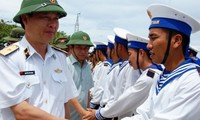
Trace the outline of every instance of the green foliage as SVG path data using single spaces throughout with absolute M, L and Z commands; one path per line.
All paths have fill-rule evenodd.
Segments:
M 17 25 L 15 25 L 9 24 L 2 19 L 0 21 L 0 39 L 2 39 L 2 38 L 7 36 L 10 35 L 11 29 L 17 27 Z
M 9 36 L 12 29 L 13 28 L 18 27 L 18 26 L 14 24 L 10 24 L 10 22 L 8 21 L 6 21 L 2 19 L 0 21 L 0 40 L 4 37 Z M 50 44 L 55 44 L 57 39 L 57 38 L 64 37 L 65 36 L 69 38 L 68 34 L 67 36 L 66 33 L 63 31 L 58 31 L 55 36 L 53 40 L 52 40 Z

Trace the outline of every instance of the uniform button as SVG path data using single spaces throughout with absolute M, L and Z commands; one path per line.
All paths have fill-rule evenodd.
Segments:
M 30 87 L 30 82 L 29 83 L 28 81 L 27 86 Z
M 47 104 L 48 101 L 46 100 L 43 102 Z

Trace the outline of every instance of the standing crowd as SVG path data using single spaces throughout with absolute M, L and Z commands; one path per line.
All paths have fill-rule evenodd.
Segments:
M 23 0 L 19 11 L 13 19 L 17 23 L 21 24 L 22 28 L 17 28 L 20 33 L 16 33 L 14 29 L 11 32 L 10 37 L 4 40 L 13 41 L 0 50 L 0 64 L 1 68 L 0 73 L 1 78 L 0 81 L 0 120 L 65 120 L 69 119 L 74 120 L 168 120 L 200 120 L 200 105 L 200 60 L 196 55 L 198 51 L 190 45 L 190 38 L 191 34 L 200 31 L 200 23 L 191 17 L 184 13 L 171 7 L 160 4 L 153 4 L 147 10 L 151 23 L 149 27 L 149 31 L 148 38 L 142 37 L 122 28 L 117 27 L 113 29 L 114 35 L 107 35 L 107 42 L 98 41 L 92 42 L 91 38 L 86 32 L 80 31 L 73 33 L 70 37 L 68 42 L 66 37 L 57 38 L 58 45 L 50 45 L 59 27 L 59 19 L 67 15 L 64 9 L 60 6 L 56 0 Z

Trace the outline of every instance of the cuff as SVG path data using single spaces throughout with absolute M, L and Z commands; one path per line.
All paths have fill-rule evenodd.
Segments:
M 96 109 L 95 116 L 97 120 L 104 120 L 109 119 L 104 117 L 103 117 L 100 112 L 101 108 L 97 110 Z
M 93 109 L 97 109 L 101 106 L 99 104 L 95 104 L 90 102 L 90 108 Z

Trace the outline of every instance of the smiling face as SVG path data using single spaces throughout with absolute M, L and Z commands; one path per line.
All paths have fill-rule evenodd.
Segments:
M 168 33 L 167 30 L 160 28 L 151 28 L 149 32 L 149 41 L 147 47 L 150 51 L 151 56 L 150 54 L 150 56 L 153 62 L 159 64 L 163 61 L 167 47 L 168 41 L 167 37 Z
M 54 37 L 56 32 L 57 32 L 59 25 L 59 20 L 58 22 L 59 16 L 59 14 L 54 12 L 48 12 L 44 13 L 34 13 L 30 15 L 23 15 L 22 17 L 23 23 L 25 26 L 25 34 L 26 38 L 30 41 L 39 43 L 44 44 L 48 44 Z
M 128 59 L 129 63 L 134 69 L 138 69 L 137 62 L 137 50 L 135 49 L 129 48 L 128 51 L 129 58 Z
M 72 51 L 73 56 L 76 57 L 78 57 L 76 58 L 80 61 L 84 61 L 88 55 L 89 49 L 90 47 L 86 45 L 74 45 L 71 51 Z

